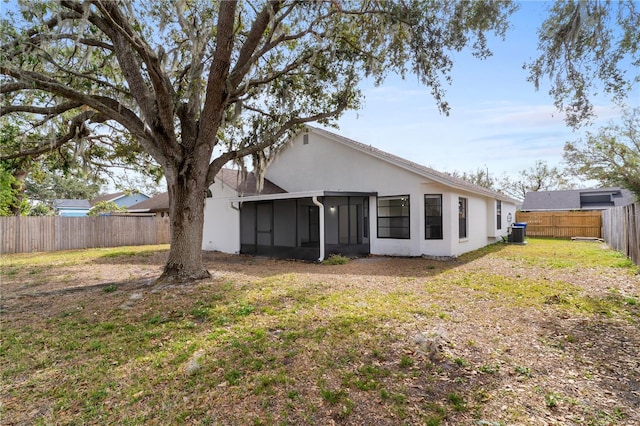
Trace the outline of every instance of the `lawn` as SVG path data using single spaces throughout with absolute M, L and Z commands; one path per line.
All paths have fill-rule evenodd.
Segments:
M 527 246 L 497 244 L 450 261 L 409 258 L 369 257 L 331 265 L 207 253 L 204 258 L 214 278 L 192 285 L 158 289 L 151 285 L 166 258 L 167 246 L 137 247 L 1 256 L 0 261 L 2 289 L 0 363 L 0 423 L 4 425 L 41 424 L 120 424 L 299 425 L 303 424 L 386 425 L 635 425 L 640 423 L 640 274 L 629 260 L 599 243 L 529 239 Z

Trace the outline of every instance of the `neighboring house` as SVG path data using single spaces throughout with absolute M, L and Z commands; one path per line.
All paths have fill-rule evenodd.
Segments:
M 264 188 L 258 194 L 253 174 L 244 184 L 239 172 L 225 169 L 211 187 L 211 198 L 206 199 L 203 249 L 227 252 L 313 260 L 320 260 L 332 254 L 454 257 L 501 240 L 515 216 L 516 200 L 511 198 L 324 130 L 308 127 L 293 137 L 279 152 L 267 168 Z
M 136 192 L 117 192 L 119 193 L 108 194 L 98 197 L 90 201 L 91 206 L 95 205 L 99 202 L 113 202 L 120 207 L 124 207 L 127 208 L 150 198 L 149 196 Z
M 91 203 L 87 200 L 63 199 L 55 199 L 53 203 L 55 214 L 60 216 L 77 217 L 86 216 L 91 208 Z
M 99 202 L 110 201 L 121 207 L 128 207 L 148 199 L 148 196 L 140 193 L 131 193 L 119 192 L 117 193 L 104 195 L 91 200 L 59 199 L 54 200 L 54 209 L 57 215 L 64 216 L 73 216 L 77 217 L 82 216 L 87 216 L 89 210 Z
M 596 210 L 604 210 L 614 207 L 625 206 L 633 203 L 635 198 L 633 193 L 629 190 L 618 188 L 604 188 L 600 189 L 567 190 L 527 192 L 521 210 L 530 212 L 541 211 L 563 211 Z
M 162 192 L 150 198 L 129 207 L 128 210 L 131 213 L 155 213 L 156 215 L 161 217 L 168 216 L 169 212 L 169 203 L 168 192 Z

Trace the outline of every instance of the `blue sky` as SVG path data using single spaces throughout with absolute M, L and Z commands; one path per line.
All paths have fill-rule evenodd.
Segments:
M 519 171 L 533 166 L 536 160 L 544 160 L 550 165 L 562 165 L 562 152 L 565 142 L 578 140 L 586 130 L 594 130 L 619 116 L 620 112 L 604 98 L 594 101 L 599 118 L 589 127 L 574 132 L 565 125 L 562 114 L 557 111 L 545 85 L 538 91 L 527 80 L 527 71 L 522 69 L 522 65 L 536 57 L 537 29 L 546 15 L 546 3 L 532 1 L 523 3 L 512 19 L 513 24 L 504 41 L 494 38 L 489 45 L 495 54 L 482 62 L 468 54 L 457 54 L 452 76 L 454 81 L 447 89 L 447 100 L 451 108 L 449 117 L 439 113 L 428 87 L 420 85 L 415 77 L 409 76 L 406 81 L 394 76 L 377 88 L 370 82 L 361 87 L 366 97 L 361 110 L 346 113 L 339 121 L 339 130 L 329 129 L 342 135 L 413 161 L 445 172 L 462 171 L 470 172 L 486 167 L 491 174 L 499 177 L 504 174 L 513 176 Z M 637 107 L 640 103 L 640 93 L 637 86 L 627 99 L 630 106 Z M 636 75 L 638 70 L 628 70 Z

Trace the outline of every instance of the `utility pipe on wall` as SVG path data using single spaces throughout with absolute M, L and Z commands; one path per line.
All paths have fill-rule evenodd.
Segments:
M 237 236 L 237 250 L 235 250 L 235 253 L 238 254 L 241 252 L 241 236 L 242 232 L 241 227 L 241 218 L 239 218 L 238 223 L 240 229 L 237 231 L 240 231 L 236 234 Z M 238 215 L 240 215 L 240 208 L 241 202 L 238 202 L 238 207 L 235 206 L 233 202 L 230 202 L 230 207 L 234 210 L 238 212 Z
M 325 228 L 324 205 L 318 201 L 317 196 L 313 196 L 312 201 L 315 205 L 319 207 L 319 223 L 320 251 L 320 255 L 317 262 L 323 262 L 325 255 Z

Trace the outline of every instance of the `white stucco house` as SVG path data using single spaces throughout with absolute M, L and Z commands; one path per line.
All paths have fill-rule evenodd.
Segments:
M 234 253 L 313 260 L 321 260 L 334 253 L 351 256 L 369 255 L 454 257 L 498 241 L 506 235 L 515 215 L 517 201 L 503 194 L 483 188 L 322 129 L 308 127 L 298 133 L 281 149 L 267 168 L 264 189 L 258 194 L 253 175 L 245 183 L 236 170 L 224 169 L 210 188 L 212 196 L 206 199 L 203 249 Z

